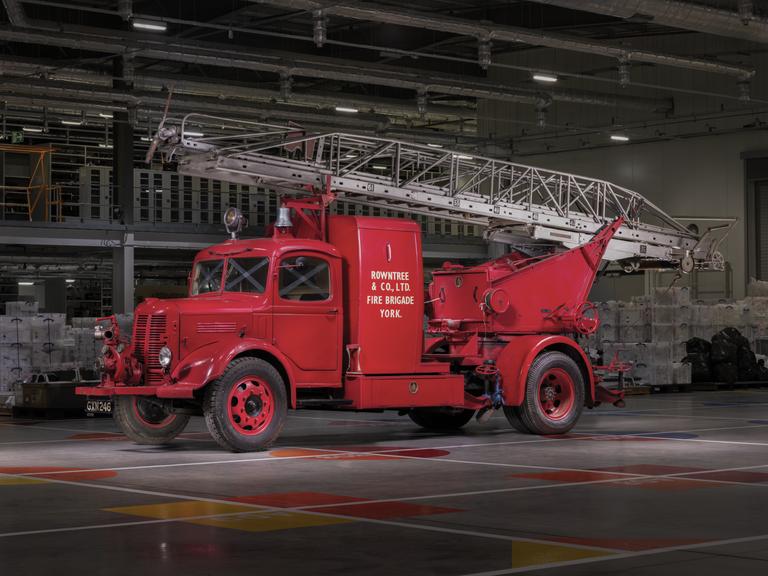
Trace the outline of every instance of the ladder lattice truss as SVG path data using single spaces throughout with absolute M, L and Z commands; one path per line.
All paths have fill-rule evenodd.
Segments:
M 300 128 L 254 123 L 190 113 L 176 126 L 161 127 L 156 138 L 164 155 L 178 159 L 181 173 L 248 184 L 268 183 L 276 188 L 330 188 L 345 200 L 486 226 L 492 239 L 513 243 L 524 238 L 572 247 L 586 242 L 603 225 L 621 215 L 626 221 L 611 243 L 604 258 L 632 267 L 680 266 L 685 272 L 694 269 L 723 269 L 724 261 L 717 247 L 732 225 L 718 226 L 698 235 L 637 193 L 602 180 L 532 167 L 512 162 L 451 151 L 432 145 L 415 144 L 382 138 L 339 133 L 307 135 Z

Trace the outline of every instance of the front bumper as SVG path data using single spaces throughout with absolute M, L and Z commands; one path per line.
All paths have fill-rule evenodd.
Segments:
M 88 387 L 77 387 L 74 392 L 79 395 L 92 396 L 108 396 L 131 395 L 154 396 L 160 398 L 194 398 L 194 387 L 177 384 L 175 385 L 149 386 L 108 386 L 104 385 Z

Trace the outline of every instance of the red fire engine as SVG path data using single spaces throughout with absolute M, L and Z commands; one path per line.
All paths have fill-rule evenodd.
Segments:
M 187 298 L 169 300 L 147 299 L 136 307 L 132 337 L 121 334 L 113 317 L 103 331 L 102 381 L 98 386 L 78 388 L 78 394 L 112 398 L 114 417 L 127 436 L 140 443 L 166 443 L 183 431 L 191 415 L 202 414 L 213 437 L 222 447 L 236 451 L 264 450 L 278 437 L 290 408 L 316 407 L 352 410 L 399 410 L 423 428 L 450 430 L 466 425 L 475 414 L 481 420 L 500 408 L 517 431 L 536 434 L 562 434 L 573 428 L 584 406 L 622 402 L 622 393 L 601 388 L 589 359 L 573 336 L 595 332 L 599 321 L 594 306 L 586 300 L 601 261 L 615 236 L 620 255 L 642 234 L 671 235 L 670 230 L 639 227 L 635 212 L 622 209 L 614 219 L 588 217 L 591 228 L 578 222 L 574 213 L 540 211 L 540 222 L 564 221 L 560 238 L 589 239 L 580 245 L 533 256 L 517 250 L 474 267 L 446 263 L 435 271 L 425 295 L 420 227 L 412 220 L 327 214 L 328 205 L 338 193 L 349 197 L 361 187 L 369 201 L 406 191 L 409 208 L 439 207 L 438 191 L 419 198 L 420 165 L 429 167 L 433 187 L 438 164 L 423 145 L 409 177 L 399 173 L 383 177 L 365 171 L 359 136 L 354 137 L 359 155 L 335 166 L 328 154 L 348 156 L 339 139 L 319 153 L 320 142 L 295 135 L 279 143 L 280 154 L 258 150 L 214 159 L 223 174 L 243 179 L 251 169 L 256 176 L 321 190 L 306 199 L 286 199 L 266 239 L 237 239 L 245 218 L 235 209 L 228 210 L 224 220 L 232 239 L 199 252 L 194 261 Z M 477 216 L 482 197 L 454 194 L 448 208 L 455 216 Z M 211 148 L 186 138 L 167 133 L 163 140 L 211 158 Z M 515 219 L 511 208 L 494 209 L 495 222 Z M 677 263 L 685 268 L 684 258 L 699 258 L 698 251 L 677 252 Z M 653 249 L 680 249 L 662 239 L 647 244 Z M 462 194 L 473 191 L 465 178 L 447 186 L 463 186 Z M 397 162 L 409 156 L 401 143 L 396 143 Z M 372 143 L 373 157 L 381 160 L 381 145 Z M 180 170 L 195 173 L 195 166 L 180 164 Z M 677 236 L 687 242 L 691 237 L 678 229 Z M 229 159 L 240 163 L 230 173 Z

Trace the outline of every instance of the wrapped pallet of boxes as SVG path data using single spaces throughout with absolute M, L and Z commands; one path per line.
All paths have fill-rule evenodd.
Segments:
M 687 287 L 671 287 L 667 288 L 655 288 L 652 298 L 654 304 L 659 305 L 679 306 L 682 305 L 689 306 L 691 303 L 690 289 Z
M 623 342 L 643 342 L 648 341 L 651 337 L 651 331 L 650 327 L 647 307 L 634 303 L 621 303 L 618 310 L 619 318 L 619 340 Z

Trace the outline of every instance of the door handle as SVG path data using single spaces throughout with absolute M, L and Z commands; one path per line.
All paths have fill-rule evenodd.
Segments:
M 338 309 L 336 308 L 332 308 L 327 311 L 327 314 L 331 315 L 335 315 L 338 313 Z

